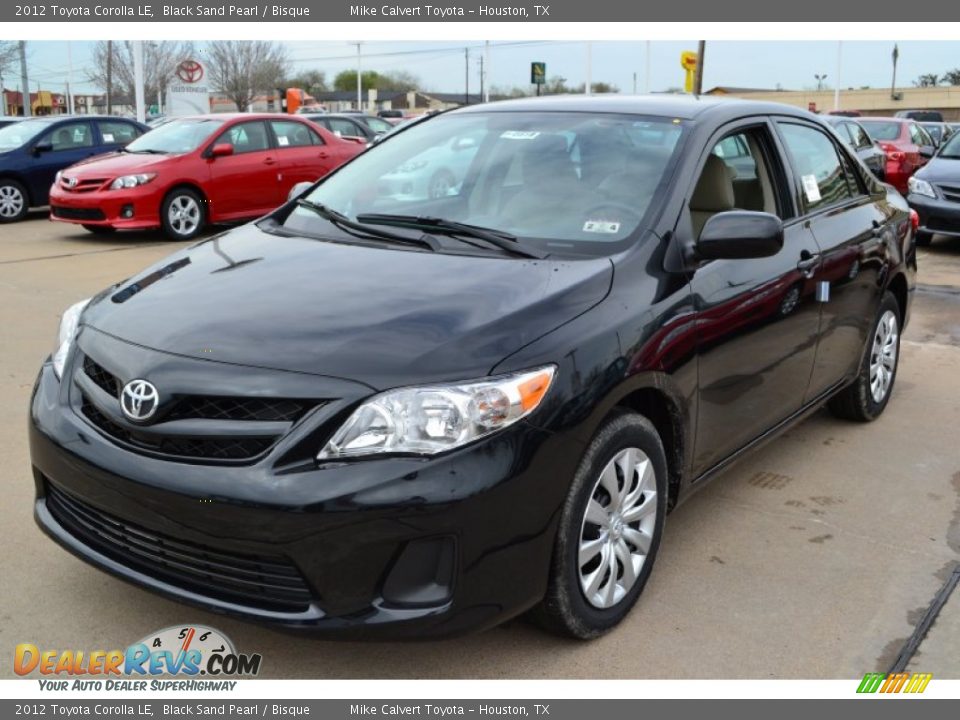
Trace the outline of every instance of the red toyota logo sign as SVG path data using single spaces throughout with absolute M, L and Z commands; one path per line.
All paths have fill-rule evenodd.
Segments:
M 179 64 L 176 70 L 176 74 L 179 79 L 185 83 L 197 83 L 203 78 L 204 72 L 203 66 L 199 63 L 193 60 L 185 60 Z

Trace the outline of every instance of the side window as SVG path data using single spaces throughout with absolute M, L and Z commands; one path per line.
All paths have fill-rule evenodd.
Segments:
M 363 133 L 355 124 L 348 120 L 341 118 L 331 118 L 328 122 L 332 132 L 344 137 L 366 137 Z
M 242 122 L 232 126 L 222 133 L 216 143 L 228 143 L 234 146 L 234 154 L 240 154 L 266 150 L 270 148 L 265 127 L 263 121 Z
M 140 136 L 141 133 L 137 127 L 129 123 L 120 121 L 108 121 L 102 120 L 97 122 L 98 127 L 103 144 L 116 144 L 125 145 Z
M 860 149 L 872 147 L 872 141 L 862 127 L 856 124 L 850 124 L 849 126 L 853 139 L 855 148 Z
M 393 127 L 391 124 L 384 120 L 377 118 L 367 118 L 366 123 L 374 133 L 385 133 L 390 131 Z
M 779 214 L 774 180 L 776 175 L 763 149 L 767 134 L 762 128 L 745 129 L 723 138 L 712 148 L 691 195 L 689 206 L 692 227 L 695 237 L 699 236 L 707 220 L 715 214 L 736 209 Z
M 795 171 L 800 181 L 800 188 L 803 210 L 807 213 L 854 197 L 856 185 L 853 178 L 849 177 L 837 149 L 828 136 L 819 130 L 807 126 L 782 123 L 780 128 Z
M 46 134 L 38 143 L 51 143 L 53 151 L 62 151 L 93 146 L 91 128 L 87 122 L 76 122 L 64 124 Z
M 309 128 L 305 124 L 293 121 L 271 121 L 271 126 L 277 141 L 278 148 L 291 147 L 303 147 L 315 144 L 315 133 Z

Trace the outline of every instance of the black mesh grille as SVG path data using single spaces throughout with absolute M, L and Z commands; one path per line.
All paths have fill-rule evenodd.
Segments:
M 253 458 L 268 450 L 278 438 L 274 436 L 255 437 L 165 436 L 131 431 L 115 422 L 101 412 L 97 408 L 86 396 L 82 396 L 81 411 L 87 419 L 102 431 L 118 440 L 142 449 L 187 459 L 228 460 L 245 460 Z
M 293 400 L 229 397 L 215 397 L 195 395 L 181 398 L 166 419 L 201 419 L 259 421 L 294 421 L 302 415 L 305 409 L 303 402 Z
M 81 541 L 126 566 L 168 583 L 202 595 L 248 606 L 281 611 L 304 611 L 312 601 L 312 595 L 297 568 L 284 558 L 243 555 L 171 538 L 154 532 L 91 507 L 47 482 L 46 506 L 56 520 Z
M 83 367 L 84 371 L 96 385 L 112 396 L 118 396 L 120 390 L 119 383 L 116 377 L 94 361 L 89 356 L 84 356 Z

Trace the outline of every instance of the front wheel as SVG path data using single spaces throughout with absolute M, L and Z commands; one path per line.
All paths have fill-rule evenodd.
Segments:
M 0 184 L 0 223 L 15 222 L 21 220 L 26 216 L 29 209 L 29 203 L 26 190 L 23 185 L 13 179 L 1 179 Z
M 663 445 L 653 425 L 645 417 L 624 411 L 612 417 L 600 429 L 581 460 L 561 514 L 546 597 L 534 612 L 534 618 L 551 631 L 581 639 L 595 638 L 616 626 L 634 606 L 651 572 L 662 534 L 666 509 L 667 469 Z
M 865 422 L 874 420 L 884 411 L 892 392 L 897 372 L 900 346 L 900 307 L 894 296 L 887 291 L 882 298 L 877 317 L 874 322 L 862 363 L 855 381 L 831 399 L 828 404 L 829 409 L 840 418 Z
M 161 217 L 162 229 L 169 238 L 176 240 L 189 240 L 197 236 L 202 230 L 206 221 L 205 201 L 197 192 L 188 188 L 179 188 L 170 192 L 163 201 L 161 209 Z

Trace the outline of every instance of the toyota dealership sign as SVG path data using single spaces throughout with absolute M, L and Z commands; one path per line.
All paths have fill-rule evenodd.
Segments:
M 202 61 L 194 58 L 181 60 L 174 68 L 167 93 L 167 115 L 172 116 L 183 116 L 209 113 L 210 109 L 210 91 L 207 70 Z

